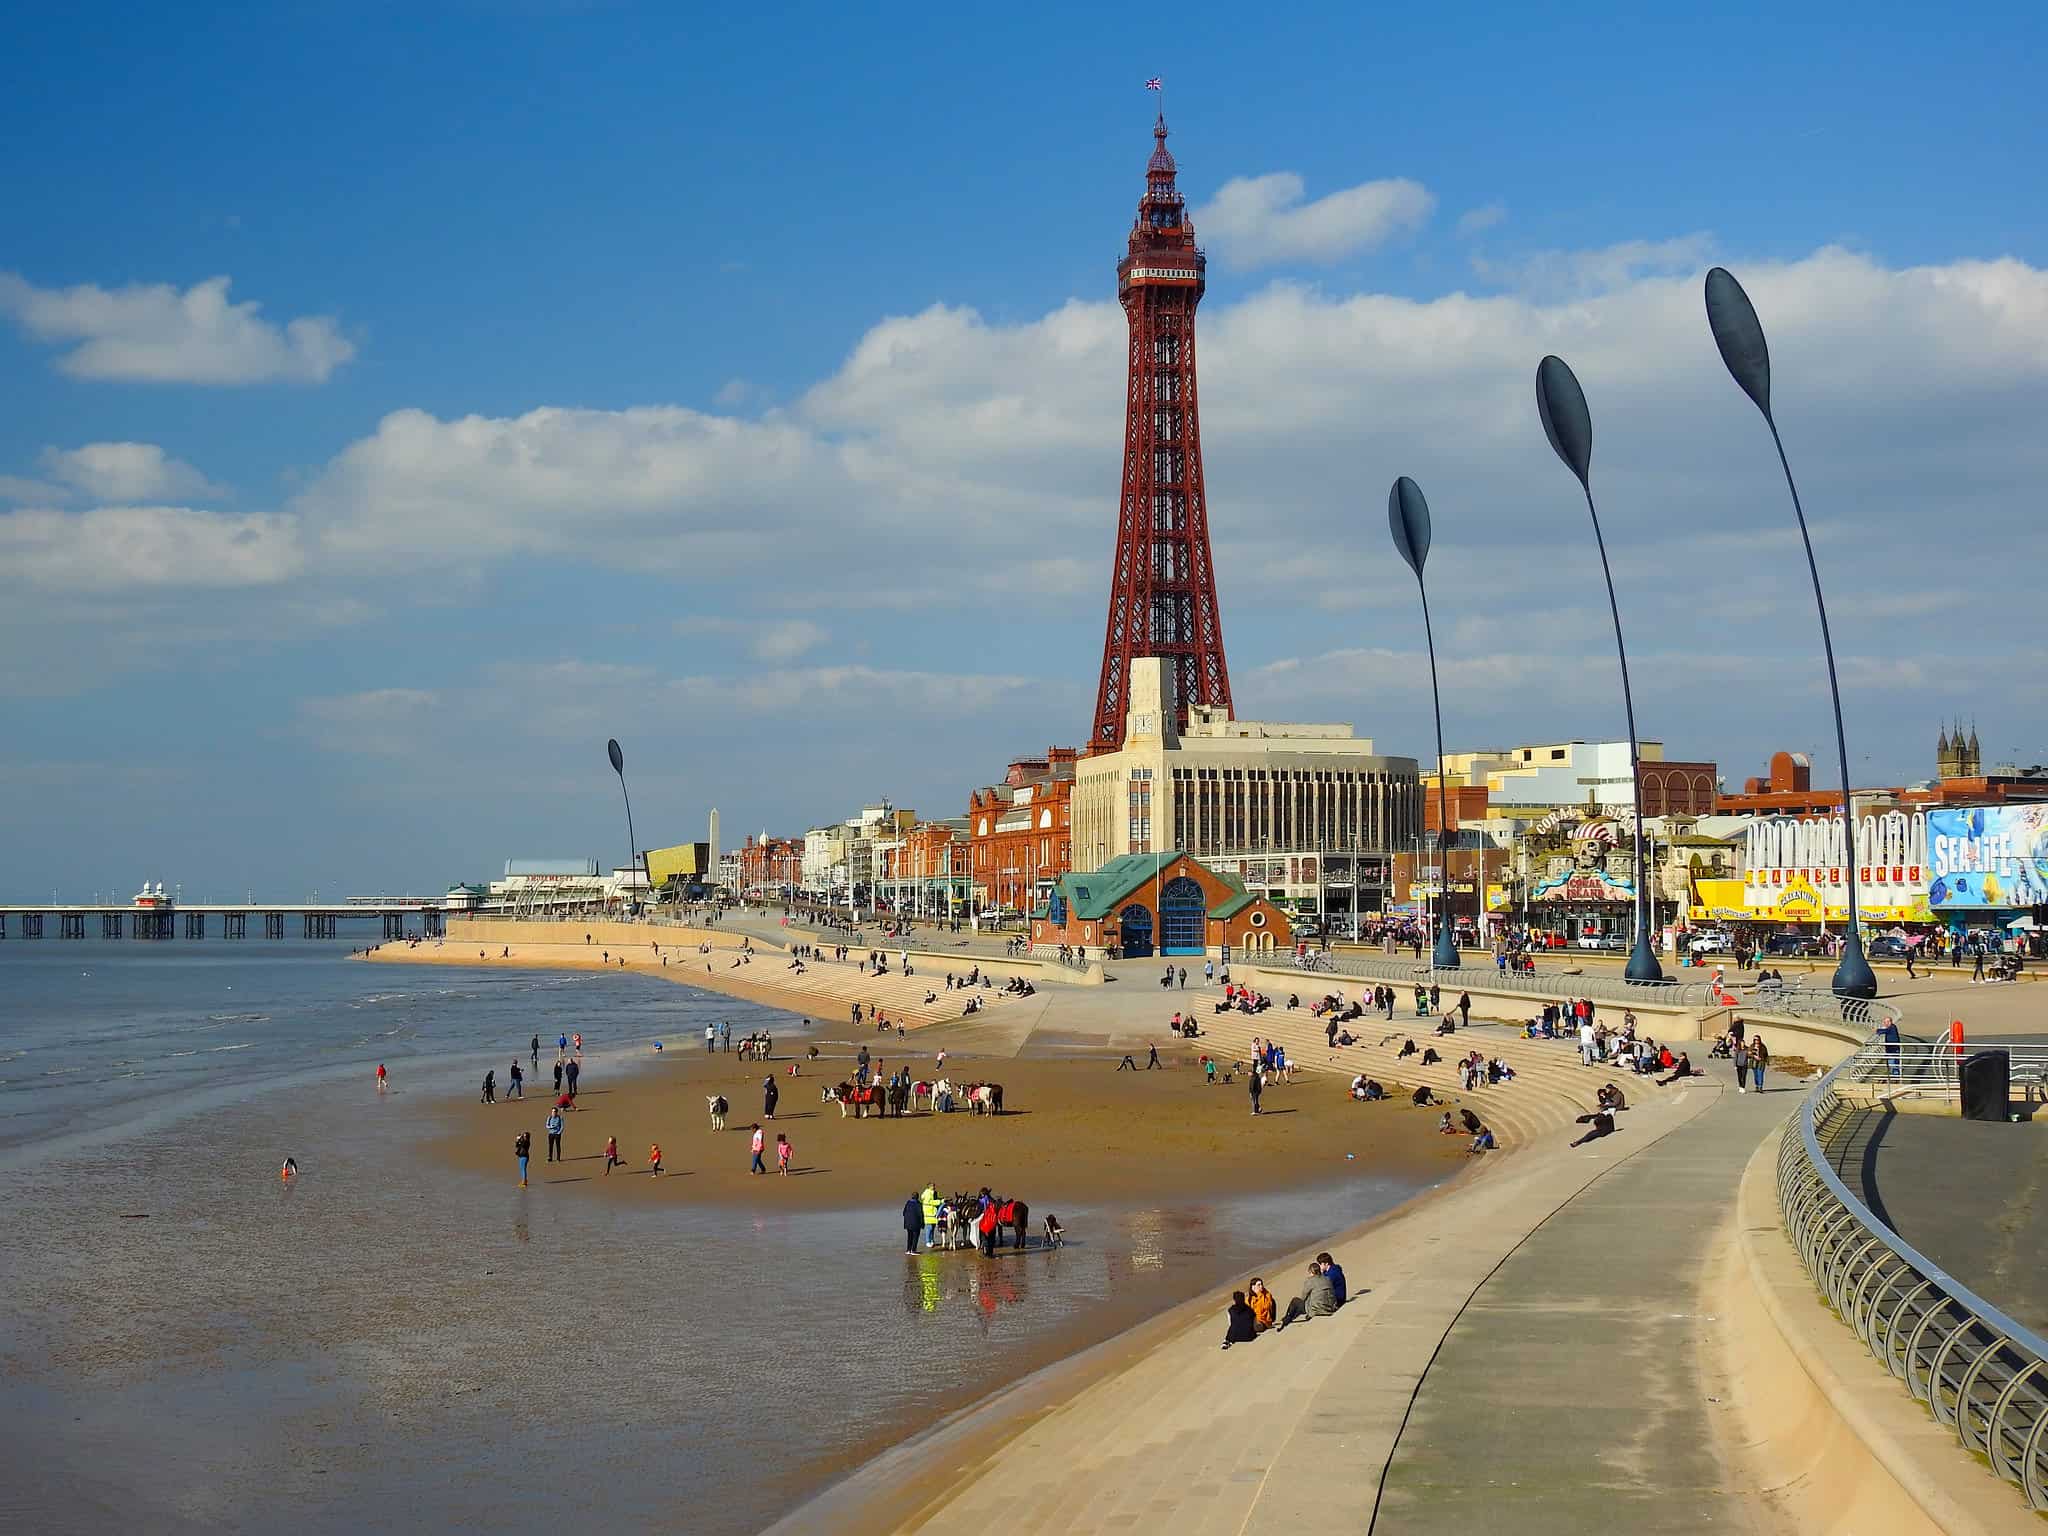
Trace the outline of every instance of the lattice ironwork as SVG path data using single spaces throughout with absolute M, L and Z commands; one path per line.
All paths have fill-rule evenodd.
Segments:
M 1129 325 L 1126 434 L 1115 557 L 1092 745 L 1114 747 L 1122 741 L 1131 660 L 1159 656 L 1176 723 L 1184 728 L 1194 703 L 1230 710 L 1231 700 L 1211 556 L 1200 444 L 1194 314 L 1205 290 L 1205 260 L 1177 187 L 1163 114 L 1154 126 L 1155 145 L 1126 256 L 1118 265 L 1119 294 Z

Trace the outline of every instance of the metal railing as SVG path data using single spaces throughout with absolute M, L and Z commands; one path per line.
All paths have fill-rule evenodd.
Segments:
M 1938 1047 L 1865 1045 L 1832 1071 L 1803 1099 L 1780 1143 L 1777 1171 L 1780 1204 L 1788 1234 L 1820 1292 L 1875 1356 L 1974 1454 L 1984 1457 L 1996 1473 L 2020 1487 L 2033 1510 L 2048 1512 L 2048 1342 L 1969 1290 L 1885 1225 L 1842 1182 L 1824 1149 L 1823 1138 L 1839 1139 L 1849 1119 L 1838 1084 L 1889 1080 L 1912 1057 L 1932 1072 Z
M 1926 1042 L 1906 1041 L 1895 1047 L 1876 1045 L 1858 1052 L 1842 1065 L 1837 1082 L 1954 1094 L 1960 1094 L 1960 1070 L 1962 1061 L 1979 1050 L 1995 1049 L 2008 1054 L 2010 1083 L 2030 1102 L 2048 1094 L 2048 1041 L 2036 1038 L 2022 1041 L 1973 1040 L 1959 1046 L 1947 1041 Z

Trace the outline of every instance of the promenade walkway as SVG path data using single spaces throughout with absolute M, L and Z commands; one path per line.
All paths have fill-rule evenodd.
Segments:
M 1718 1076 L 1657 1090 L 1634 1078 L 1620 1132 L 1573 1150 L 1568 1091 L 1590 1093 L 1606 1074 L 1579 1067 L 1569 1046 L 1470 1033 L 1515 1060 L 1523 1081 L 1477 1094 L 1531 1149 L 1480 1168 L 1454 1198 L 1436 1198 L 1333 1244 L 1355 1297 L 1341 1312 L 1223 1352 L 1221 1300 L 1187 1311 L 1187 1321 L 1132 1363 L 1045 1404 L 993 1456 L 973 1452 L 974 1427 L 883 1473 L 951 1490 L 909 1518 L 906 1529 L 984 1519 L 1026 1532 L 1300 1533 L 1472 1529 L 1756 1530 L 1754 1498 L 1715 1461 L 1701 1343 L 1712 1322 L 1697 1305 L 1701 1253 L 1730 1210 L 1746 1160 L 1795 1101 L 1791 1084 L 1762 1097 L 1732 1095 Z M 1298 1264 L 1267 1276 L 1283 1299 L 1300 1287 Z M 1264 1014 L 1260 1034 L 1296 1033 L 1300 1024 Z M 1510 1121 L 1516 1087 L 1527 1089 L 1520 1121 Z

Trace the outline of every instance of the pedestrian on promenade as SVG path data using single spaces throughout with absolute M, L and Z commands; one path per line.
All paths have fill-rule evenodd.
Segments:
M 1987 948 L 1981 943 L 1972 945 L 1973 961 L 1973 974 L 1971 978 L 1971 984 L 1981 983 L 1984 979 Z
M 622 1161 L 619 1157 L 616 1136 L 609 1136 L 607 1140 L 604 1151 L 605 1163 L 604 1175 L 608 1177 L 614 1167 L 623 1166 Z
M 1185 967 L 1180 967 L 1178 971 L 1178 981 L 1179 989 L 1185 990 L 1186 985 L 1187 975 Z
M 1746 1092 L 1745 1083 L 1749 1062 L 1748 1045 L 1744 1042 L 1738 1039 L 1732 1046 L 1730 1057 L 1738 1093 Z
M 1760 1093 L 1764 1092 L 1764 1077 L 1769 1058 L 1769 1051 L 1760 1037 L 1755 1037 L 1750 1041 L 1749 1050 L 1754 1091 Z
M 1205 986 L 1213 983 L 1214 975 L 1214 960 L 1205 960 L 1204 967 L 1204 976 Z
M 785 1178 L 789 1175 L 793 1149 L 785 1134 L 778 1132 L 776 1137 L 777 1147 L 778 1175 Z
M 483 1080 L 481 1092 L 481 1102 L 488 1105 L 495 1103 L 495 1070 L 487 1072 Z
M 376 1081 L 377 1091 L 382 1094 L 388 1091 L 387 1072 L 385 1064 L 380 1062 L 376 1070 Z
M 1904 958 L 1909 979 L 1918 979 L 1915 969 L 1916 947 L 1910 943 L 1905 946 L 1905 953 Z
M 515 1152 L 519 1173 L 519 1185 L 522 1189 L 528 1186 L 528 1166 L 530 1151 L 530 1132 L 522 1130 L 515 1139 Z
M 765 1145 L 765 1136 L 760 1125 L 757 1121 L 751 1128 L 751 1153 L 750 1174 L 762 1174 L 766 1172 L 763 1160 L 763 1153 Z
M 1458 1006 L 1461 1027 L 1469 1027 L 1471 1008 L 1471 1000 L 1468 992 L 1462 992 Z
M 563 1119 L 560 1110 L 552 1110 L 545 1123 L 548 1143 L 547 1161 L 551 1163 L 563 1160 L 561 1142 Z

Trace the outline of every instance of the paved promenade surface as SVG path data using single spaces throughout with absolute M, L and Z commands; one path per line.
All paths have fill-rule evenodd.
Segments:
M 2023 1325 L 2048 1334 L 2048 1271 L 2041 1262 L 2048 1229 L 2048 1124 L 2005 1124 L 1870 1110 L 1847 1114 L 1827 1150 L 1843 1182 L 1910 1244 Z
M 990 1460 L 928 1469 L 952 1493 L 919 1517 L 933 1529 L 980 1519 L 1024 1531 L 1313 1532 L 1503 1530 L 1757 1530 L 1751 1497 L 1715 1463 L 1701 1374 L 1700 1255 L 1729 1212 L 1746 1159 L 1796 1101 L 1795 1089 L 1739 1098 L 1713 1078 L 1660 1091 L 1630 1081 L 1633 1107 L 1614 1136 L 1571 1150 L 1572 1125 L 1528 1126 L 1538 1146 L 1487 1168 L 1453 1198 L 1432 1200 L 1336 1249 L 1355 1297 L 1340 1313 L 1222 1352 L 1222 1307 L 1035 1420 Z M 1577 1077 L 1588 1095 L 1602 1078 L 1562 1048 L 1521 1043 L 1525 1077 Z M 1268 1275 L 1283 1298 L 1299 1288 L 1301 1275 Z

